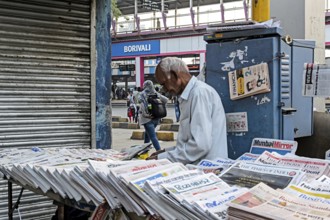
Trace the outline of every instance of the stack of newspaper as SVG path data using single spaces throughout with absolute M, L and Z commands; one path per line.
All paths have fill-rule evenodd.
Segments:
M 330 200 L 329 196 L 330 192 L 329 183 L 329 177 L 324 177 L 316 180 L 309 184 L 301 184 L 296 187 L 283 190 L 275 190 L 263 183 L 260 183 L 229 203 L 228 214 L 228 219 L 238 220 L 240 219 L 244 220 L 267 219 L 281 219 L 285 220 L 290 219 L 299 219 L 303 220 L 314 219 L 330 219 Z
M 34 149 L 8 149 L 0 150 L 0 171 L 5 178 L 14 180 L 25 186 L 41 190 L 43 193 L 52 192 L 56 193 L 63 198 L 86 203 L 100 207 L 96 211 L 104 210 L 107 214 L 110 210 L 121 209 L 127 212 L 133 212 L 140 216 L 150 216 L 163 219 L 185 219 L 189 220 L 208 219 L 279 219 L 302 219 L 294 216 L 303 216 L 309 219 L 319 216 L 319 219 L 330 217 L 330 177 L 329 161 L 311 158 L 299 157 L 290 153 L 283 155 L 273 152 L 264 151 L 261 155 L 246 153 L 236 160 L 219 158 L 214 160 L 203 160 L 196 165 L 184 165 L 180 163 L 173 163 L 165 159 L 159 160 L 127 160 L 127 153 L 111 150 L 67 149 L 52 148 L 46 149 L 32 148 Z M 269 212 L 270 207 L 275 207 L 273 212 Z
M 264 22 L 258 23 L 254 21 L 245 21 L 229 22 L 217 24 L 212 24 L 208 25 L 207 30 L 210 33 L 226 32 L 231 31 L 241 31 L 257 29 L 262 29 L 274 27 L 280 27 L 280 21 L 275 21 L 272 19 L 271 19 Z
M 45 149 L 35 148 L 30 149 L 5 149 L 0 151 L 0 173 L 8 179 L 12 179 L 19 182 L 23 187 L 28 186 L 36 189 L 40 189 L 45 194 L 49 191 L 56 193 L 62 197 L 92 204 L 97 206 L 104 202 L 104 198 L 109 198 L 109 189 L 104 182 L 95 182 L 94 180 L 97 176 L 96 172 L 87 172 L 91 170 L 89 160 L 94 162 L 103 161 L 108 164 L 114 163 L 115 164 L 120 163 L 136 152 L 130 151 L 129 153 L 125 152 L 120 152 L 112 150 L 90 149 L 49 148 Z M 116 199 L 106 200 L 112 203 L 116 203 Z M 139 151 L 144 147 L 139 147 L 137 151 Z

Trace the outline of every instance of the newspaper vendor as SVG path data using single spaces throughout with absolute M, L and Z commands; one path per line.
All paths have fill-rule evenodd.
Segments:
M 180 162 L 184 164 L 193 163 L 197 163 L 202 159 L 228 158 L 226 130 L 226 121 L 224 109 L 220 98 L 218 94 L 213 88 L 190 74 L 187 66 L 180 58 L 168 57 L 162 60 L 158 65 L 156 69 L 155 76 L 158 82 L 162 85 L 164 90 L 175 96 L 178 95 L 181 114 L 176 146 L 165 150 L 158 151 L 151 155 L 148 159 L 159 159 L 166 158 L 174 162 Z

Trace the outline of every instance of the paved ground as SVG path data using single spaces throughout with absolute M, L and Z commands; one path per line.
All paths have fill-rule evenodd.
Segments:
M 113 139 L 112 146 L 113 149 L 119 150 L 123 148 L 129 147 L 134 145 L 143 144 L 143 140 L 131 140 L 130 138 L 132 134 L 133 130 L 134 129 L 125 129 L 113 128 L 112 131 L 112 135 Z M 119 116 L 127 118 L 126 105 L 122 102 L 114 102 L 112 106 L 112 115 L 115 116 Z M 176 142 L 176 140 L 177 132 L 174 132 L 174 141 L 159 141 L 162 148 L 171 147 L 171 146 L 175 146 Z M 173 105 L 168 105 L 167 108 L 167 117 L 165 118 L 172 118 L 174 122 L 175 120 L 175 114 Z M 144 131 L 143 125 L 139 130 Z M 158 131 L 159 127 L 158 125 L 157 129 Z

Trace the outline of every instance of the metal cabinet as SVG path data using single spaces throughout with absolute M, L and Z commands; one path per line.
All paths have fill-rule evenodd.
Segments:
M 292 53 L 296 54 L 296 49 L 292 50 L 291 46 L 282 40 L 282 30 L 278 28 L 263 29 L 245 30 L 210 34 L 203 37 L 207 41 L 206 58 L 206 83 L 212 86 L 220 95 L 226 113 L 246 114 L 247 122 L 247 126 L 245 131 L 229 131 L 227 139 L 229 157 L 235 159 L 244 153 L 249 151 L 252 139 L 256 137 L 294 140 L 295 122 L 300 119 L 293 117 L 297 109 L 304 107 L 292 99 L 303 96 L 301 90 L 297 91 L 297 86 L 293 83 L 292 68 Z M 255 65 L 262 63 L 268 63 L 271 91 L 266 93 L 251 96 L 236 100 L 231 100 L 229 92 L 228 72 Z M 304 59 L 298 59 L 297 63 L 293 63 L 297 73 L 303 75 L 299 68 L 303 66 L 302 61 L 312 60 L 310 55 Z M 299 130 L 304 130 L 303 126 L 311 126 L 311 121 L 307 124 L 299 125 Z M 302 75 L 296 82 L 301 84 Z M 302 57 L 303 53 L 299 52 Z

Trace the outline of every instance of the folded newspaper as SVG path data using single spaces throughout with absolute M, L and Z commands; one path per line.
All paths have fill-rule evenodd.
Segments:
M 125 155 L 123 159 L 126 160 L 130 160 L 135 157 L 137 157 L 137 156 L 147 152 L 147 151 L 151 149 L 151 143 L 148 143 L 140 145 L 135 145 L 129 148 L 121 149 L 123 150 L 119 151 Z
M 279 154 L 284 155 L 288 153 L 295 154 L 297 147 L 298 143 L 296 141 L 288 140 L 271 139 L 267 138 L 254 138 L 252 141 L 251 147 L 250 149 L 250 153 L 257 154 L 261 154 L 265 151 L 273 152 L 277 152 Z
M 303 82 L 303 94 L 304 96 L 315 97 L 329 97 L 330 95 L 330 66 L 326 64 L 325 64 L 304 63 Z
M 243 194 L 229 203 L 228 214 L 228 219 L 240 219 L 244 220 L 253 219 L 280 219 L 278 220 L 297 219 L 305 220 L 312 219 L 330 219 L 330 210 L 329 206 L 321 203 L 304 201 L 292 195 L 279 191 L 275 190 L 263 183 L 260 183 L 247 192 Z

